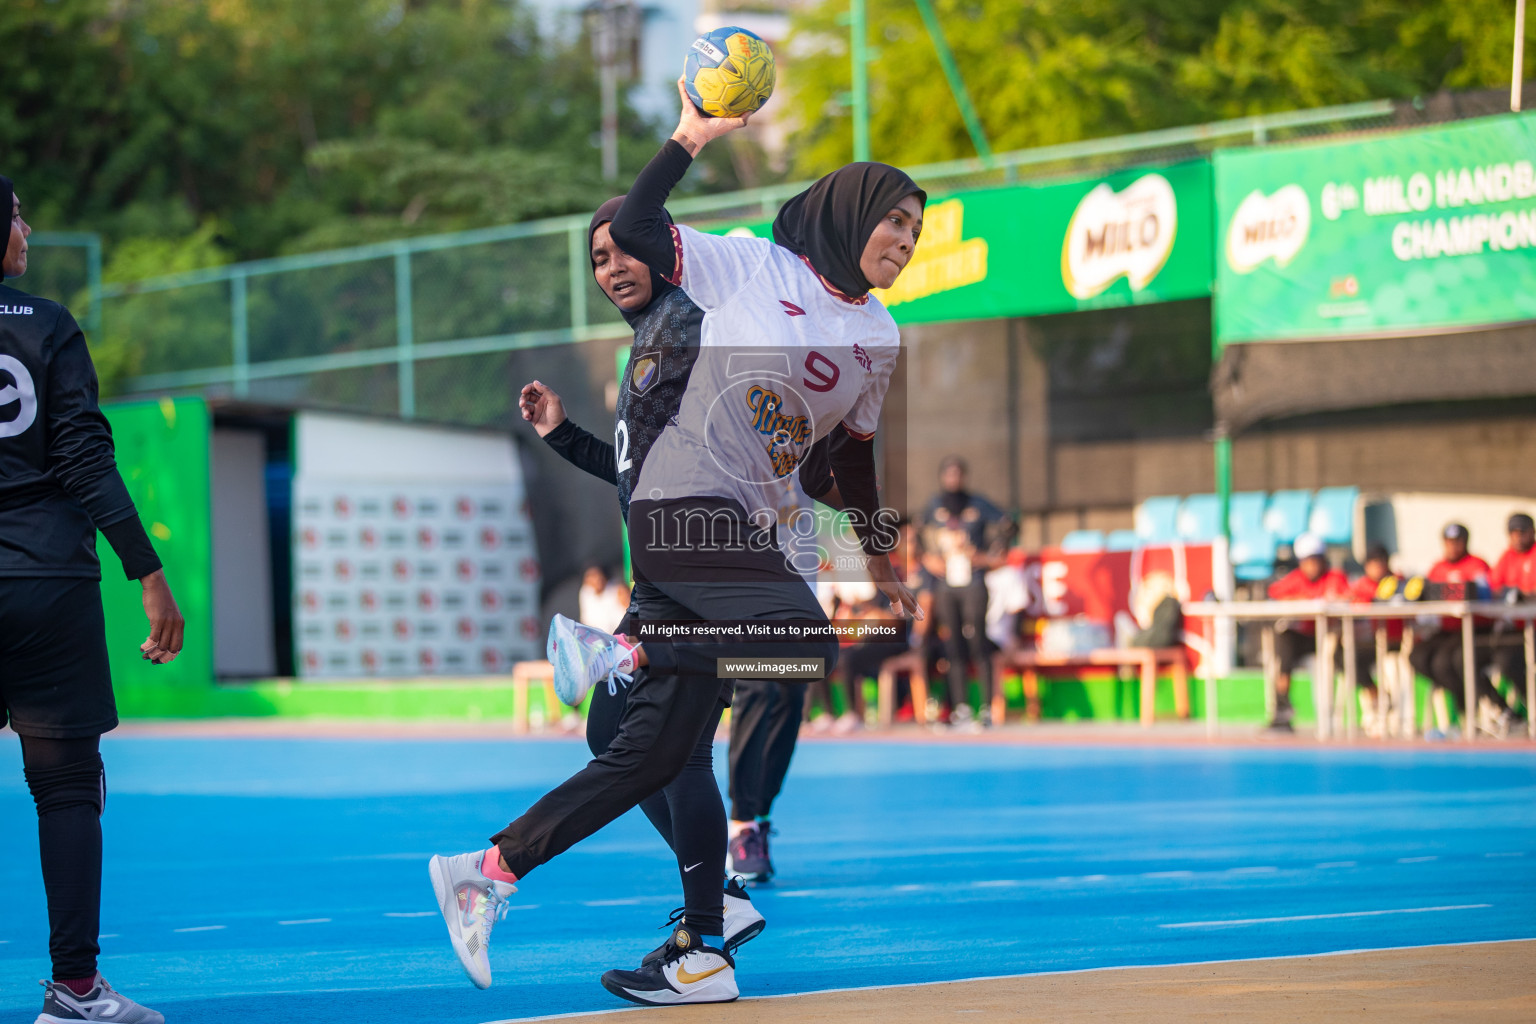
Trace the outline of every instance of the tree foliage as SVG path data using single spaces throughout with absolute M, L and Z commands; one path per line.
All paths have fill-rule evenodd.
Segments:
M 1255 114 L 1386 97 L 1408 97 L 1444 88 L 1507 87 L 1513 36 L 1513 5 L 1505 0 L 1069 0 L 932 0 L 993 149 L 1008 150 Z M 913 164 L 975 155 L 913 0 L 869 0 L 872 152 L 876 159 Z M 800 13 L 794 21 L 790 108 L 798 128 L 793 137 L 794 171 L 804 175 L 820 174 L 850 159 L 852 131 L 846 96 L 850 79 L 846 0 L 827 0 Z
M 108 236 L 109 276 L 141 275 L 157 255 L 169 266 L 281 253 L 586 210 L 611 195 L 615 186 L 599 181 L 597 84 L 587 41 L 571 24 L 551 35 L 518 0 L 5 0 L 0 10 L 0 169 L 17 179 L 36 227 L 93 229 Z M 626 106 L 621 112 L 621 165 L 631 174 L 651 155 L 660 136 Z M 717 184 L 729 185 L 728 161 L 721 161 Z

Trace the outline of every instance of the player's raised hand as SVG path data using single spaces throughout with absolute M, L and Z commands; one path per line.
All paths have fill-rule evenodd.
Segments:
M 536 380 L 524 386 L 520 394 L 519 403 L 522 417 L 532 424 L 540 437 L 544 437 L 567 419 L 560 396 L 547 386 Z
M 889 599 L 893 613 L 901 618 L 923 619 L 924 615 L 916 596 L 899 578 L 888 555 L 869 556 L 867 563 L 867 568 L 872 581 L 883 594 Z
M 677 84 L 682 104 L 682 108 L 678 126 L 671 137 L 687 149 L 691 155 L 696 156 L 706 143 L 745 126 L 750 118 L 750 113 L 737 117 L 729 118 L 708 116 L 698 109 L 687 94 L 684 78 L 679 77 Z
M 151 628 L 149 636 L 141 646 L 141 658 L 156 664 L 164 664 L 174 660 L 183 647 L 184 622 L 162 570 L 157 570 L 141 579 L 143 606 Z

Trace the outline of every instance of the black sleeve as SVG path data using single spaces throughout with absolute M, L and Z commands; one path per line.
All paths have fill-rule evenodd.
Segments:
M 117 553 L 129 579 L 138 579 L 162 568 L 116 466 L 113 441 L 109 424 L 99 408 L 97 377 L 82 333 L 71 315 L 64 311 L 55 329 L 48 384 L 48 463 L 63 488 L 83 506 Z
M 618 484 L 614 446 L 599 439 L 567 418 L 561 424 L 544 436 L 544 441 L 559 455 L 575 466 L 612 484 Z
M 871 555 L 887 554 L 895 548 L 899 535 L 896 530 L 894 513 L 881 509 L 874 457 L 874 439 L 857 439 L 840 425 L 829 435 L 828 458 L 851 525 L 865 553 Z
M 677 257 L 670 223 L 664 208 L 668 196 L 687 171 L 693 159 L 679 142 L 669 139 L 638 176 L 610 226 L 611 237 L 625 252 L 642 261 L 663 278 L 676 285 Z
M 798 477 L 801 488 L 812 499 L 821 500 L 829 494 L 835 482 L 828 454 L 830 436 L 819 440 L 807 451 L 800 464 L 798 471 Z

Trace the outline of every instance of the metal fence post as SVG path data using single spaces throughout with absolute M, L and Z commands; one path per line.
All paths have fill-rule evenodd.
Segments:
M 589 269 L 589 259 L 587 251 L 585 230 L 578 223 L 572 223 L 567 230 L 570 327 L 579 332 L 588 325 L 585 285 Z
M 90 296 L 90 310 L 87 320 L 86 328 L 92 337 L 99 338 L 102 326 L 103 309 L 102 274 L 102 248 L 100 235 L 90 234 L 86 242 L 88 289 Z
M 233 390 L 237 397 L 246 397 L 249 392 L 248 308 L 247 303 L 247 274 L 238 270 L 231 277 L 232 367 Z
M 414 333 L 410 250 L 402 245 L 395 254 L 396 317 L 397 321 L 397 353 L 399 414 L 402 418 L 411 419 L 415 414 L 414 373 Z

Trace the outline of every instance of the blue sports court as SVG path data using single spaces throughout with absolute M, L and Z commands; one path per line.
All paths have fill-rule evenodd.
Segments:
M 1242 746 L 1238 747 L 831 741 L 802 744 L 777 812 L 776 883 L 753 893 L 770 927 L 737 956 L 743 996 L 1141 964 L 1173 963 L 1536 937 L 1536 762 L 1527 751 Z M 109 786 L 102 972 L 172 1021 L 339 1019 L 474 1023 L 625 1006 L 596 984 L 602 970 L 636 960 L 665 937 L 658 929 L 679 898 L 670 854 L 636 811 L 527 879 L 491 947 L 496 987 L 474 991 L 450 952 L 425 873 L 427 855 L 473 848 L 586 758 L 585 744 L 574 740 L 185 738 L 119 734 L 104 741 Z M 46 921 L 30 807 L 15 741 L 0 742 L 0 880 L 10 897 L 0 921 L 0 1022 L 31 1022 L 48 969 Z

